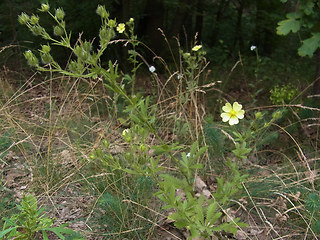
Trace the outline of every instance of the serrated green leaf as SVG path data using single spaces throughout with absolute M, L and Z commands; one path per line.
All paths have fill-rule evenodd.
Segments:
M 174 222 L 174 226 L 178 228 L 179 229 L 181 229 L 188 226 L 190 224 L 185 220 L 179 220 Z
M 299 31 L 301 26 L 301 22 L 295 19 L 290 18 L 279 22 L 278 24 L 279 26 L 277 28 L 277 34 L 280 35 L 286 35 L 290 33 L 292 31 L 294 33 L 298 32 Z
M 320 46 L 320 33 L 313 33 L 313 36 L 305 40 L 304 40 L 302 45 L 298 50 L 298 54 L 301 56 L 307 56 L 312 57 L 314 53 Z
M 213 222 L 211 220 L 214 215 L 216 211 L 217 206 L 217 202 L 215 201 L 213 202 L 208 206 L 207 210 L 206 219 L 213 224 Z

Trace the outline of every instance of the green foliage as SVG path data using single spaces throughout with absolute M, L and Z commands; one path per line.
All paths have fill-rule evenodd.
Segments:
M 11 145 L 12 144 L 12 140 L 10 138 L 14 132 L 15 130 L 13 129 L 11 129 L 7 131 L 0 136 L 0 158 L 2 159 L 6 156 L 7 152 L 7 151 Z
M 184 178 L 175 177 L 169 174 L 161 174 L 160 176 L 162 180 L 159 183 L 160 190 L 155 194 L 165 203 L 163 209 L 172 209 L 175 211 L 168 218 L 174 221 L 174 225 L 178 228 L 185 228 L 190 231 L 191 236 L 188 238 L 192 239 L 196 237 L 208 237 L 217 232 L 223 231 L 235 234 L 237 230 L 236 226 L 245 226 L 245 224 L 239 222 L 239 218 L 227 223 L 216 224 L 218 223 L 222 217 L 221 206 L 229 202 L 231 197 L 241 188 L 240 182 L 244 180 L 246 176 L 240 176 L 235 164 L 228 163 L 232 171 L 231 181 L 225 180 L 221 178 L 218 181 L 218 190 L 213 194 L 214 198 L 207 199 L 201 194 L 199 198 L 195 196 L 193 187 L 194 183 L 194 171 L 202 167 L 201 165 L 195 164 L 195 160 L 201 156 L 204 152 L 206 148 L 201 148 L 196 154 L 195 150 L 198 146 L 197 142 L 192 145 L 190 153 L 187 157 L 186 153 L 182 153 L 182 159 L 179 163 L 179 168 Z M 182 190 L 184 197 L 180 194 L 176 194 L 176 189 Z
M 286 35 L 291 32 L 296 33 L 302 29 L 307 29 L 310 31 L 311 37 L 308 38 L 302 41 L 302 46 L 298 50 L 298 54 L 301 56 L 307 56 L 312 57 L 314 53 L 320 46 L 319 20 L 320 18 L 320 5 L 318 1 L 314 0 L 297 0 L 297 8 L 295 12 L 288 13 L 286 16 L 287 19 L 283 20 L 278 23 L 277 34 L 282 35 Z M 285 0 L 281 2 L 286 2 Z
M 279 104 L 290 103 L 290 102 L 294 97 L 298 95 L 299 92 L 298 91 L 297 87 L 294 86 L 290 84 L 282 86 L 276 85 L 271 91 L 270 89 L 271 96 L 270 94 L 270 99 L 273 104 Z
M 17 205 L 18 210 L 20 210 L 20 213 L 14 214 L 9 218 L 3 218 L 4 222 L 3 228 L 0 232 L 0 239 L 3 239 L 5 237 L 8 239 L 12 239 L 31 240 L 35 239 L 38 233 L 42 233 L 43 240 L 47 240 L 48 238 L 47 232 L 50 231 L 54 233 L 59 239 L 65 239 L 65 235 L 73 235 L 77 234 L 72 230 L 67 228 L 65 224 L 57 227 L 51 227 L 54 223 L 52 219 L 45 217 L 43 213 L 44 209 L 38 209 L 37 199 L 31 195 L 27 195 L 22 198 L 21 205 Z
M 119 239 L 119 237 L 124 238 L 128 238 L 133 239 L 138 235 L 148 230 L 152 226 L 148 226 L 145 222 L 141 222 L 137 217 L 135 213 L 143 216 L 150 219 L 150 213 L 142 209 L 135 205 L 125 201 L 129 199 L 134 202 L 139 201 L 140 204 L 144 204 L 146 199 L 151 195 L 152 186 L 146 178 L 145 181 L 138 182 L 139 180 L 138 178 L 137 181 L 130 183 L 134 187 L 134 191 L 130 193 L 130 189 L 128 185 L 126 189 L 123 184 L 118 190 L 123 192 L 113 192 L 109 191 L 105 193 L 100 197 L 95 211 L 96 215 L 93 221 L 102 229 L 108 233 L 108 239 Z M 131 229 L 141 229 L 134 231 L 125 231 Z
M 223 153 L 223 148 L 225 140 L 224 136 L 221 131 L 215 123 L 209 123 L 212 121 L 208 121 L 208 122 L 204 127 L 204 131 L 206 139 L 207 144 L 209 149 L 209 153 L 211 154 L 212 158 L 217 157 L 222 157 Z
M 311 221 L 313 222 L 312 227 L 315 233 L 320 234 L 320 196 L 316 193 L 309 193 L 305 202 L 305 206 L 308 211 L 310 212 L 311 216 Z

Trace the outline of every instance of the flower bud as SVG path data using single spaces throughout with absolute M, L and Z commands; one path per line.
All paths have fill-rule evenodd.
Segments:
M 45 3 L 41 4 L 41 9 L 38 9 L 43 12 L 48 12 L 50 8 L 49 4 L 48 3 Z
M 263 115 L 260 111 L 255 113 L 255 118 L 258 119 L 262 119 Z
M 39 54 L 41 55 L 41 60 L 43 64 L 48 64 L 52 62 L 52 56 L 48 53 L 43 53 Z
M 39 17 L 35 15 L 32 15 L 30 19 L 30 23 L 33 25 L 34 25 L 38 24 L 39 20 Z
M 115 36 L 115 31 L 111 28 L 102 27 L 100 30 L 99 34 L 100 40 L 101 47 L 102 46 L 104 46 L 108 44 L 111 39 Z
M 42 45 L 42 52 L 45 54 L 49 53 L 51 50 L 51 49 L 50 45 Z
M 28 23 L 30 20 L 29 16 L 25 13 L 24 12 L 22 13 L 18 16 L 18 20 L 20 24 L 24 25 Z
M 54 35 L 58 36 L 62 36 L 64 34 L 64 30 L 59 26 L 57 24 L 54 28 Z
M 37 36 L 41 35 L 44 31 L 45 33 L 45 29 L 40 26 L 36 25 L 34 25 L 31 29 L 32 33 Z
M 83 72 L 84 66 L 80 61 L 71 61 L 71 63 L 69 65 L 69 70 L 74 73 L 79 73 L 81 74 Z
M 75 54 L 80 60 L 85 61 L 90 57 L 90 53 L 87 52 L 83 47 L 84 46 L 79 46 L 79 45 L 75 47 L 74 52 Z
M 92 48 L 92 46 L 90 42 L 86 41 L 85 41 L 82 46 L 83 50 L 89 53 L 91 52 Z
M 105 148 L 109 148 L 110 144 L 108 140 L 104 140 L 103 139 L 102 144 Z
M 27 61 L 30 66 L 35 67 L 39 65 L 39 61 L 36 56 L 32 53 L 33 52 L 29 50 L 25 52 L 24 55 Z
M 65 11 L 64 13 L 63 9 L 59 8 L 55 10 L 55 17 L 59 20 L 63 20 L 63 19 L 65 15 Z
M 109 17 L 109 13 L 106 11 L 105 6 L 99 5 L 98 6 L 96 10 L 96 13 L 103 18 L 107 19 Z
M 282 112 L 281 111 L 277 111 L 272 114 L 272 118 L 275 120 L 277 120 L 281 118 L 282 118 Z
M 116 20 L 110 19 L 108 22 L 108 26 L 112 28 L 116 27 L 116 24 L 117 26 Z

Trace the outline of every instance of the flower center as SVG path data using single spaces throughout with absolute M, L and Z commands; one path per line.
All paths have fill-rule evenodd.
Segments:
M 236 115 L 236 111 L 232 109 L 229 113 L 231 117 L 235 117 Z

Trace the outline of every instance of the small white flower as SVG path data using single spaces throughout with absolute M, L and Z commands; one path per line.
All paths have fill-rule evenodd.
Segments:
M 185 156 L 188 158 L 190 157 L 190 152 Z
M 251 51 L 254 51 L 256 48 L 256 46 L 252 45 L 250 48 Z
M 123 138 L 124 137 L 129 134 L 129 129 L 124 129 L 122 133 Z
M 149 69 L 150 72 L 152 73 L 156 70 L 154 66 L 150 66 Z

